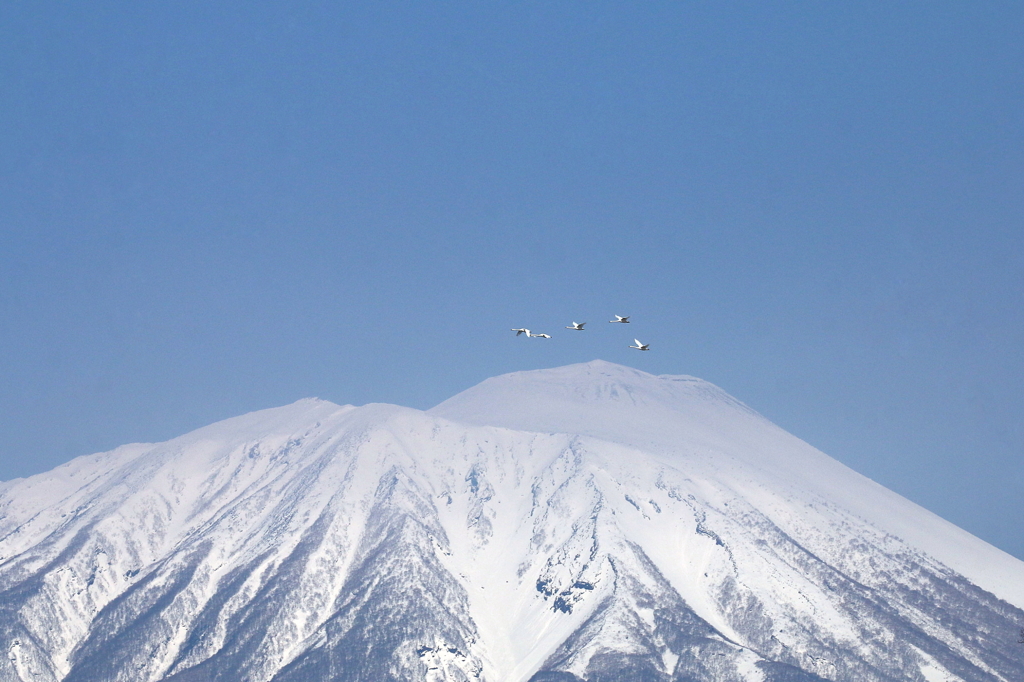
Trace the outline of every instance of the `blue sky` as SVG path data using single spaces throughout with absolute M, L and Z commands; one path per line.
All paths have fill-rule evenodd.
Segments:
M 657 373 L 690 374 L 710 380 L 832 456 L 1019 557 L 1024 557 L 1024 191 L 1024 7 L 1018 3 L 492 2 L 470 3 L 146 3 L 13 1 L 0 9 L 0 480 L 40 472 L 73 457 L 131 442 L 163 440 L 216 420 L 314 395 L 340 403 L 389 402 L 425 408 L 493 374 L 602 358 Z M 521 325 L 554 334 L 552 341 L 522 342 L 507 330 Z M 603 323 L 615 313 L 634 316 L 629 332 Z M 572 320 L 592 323 L 585 335 L 562 330 Z M 634 335 L 653 347 L 644 355 L 626 347 Z

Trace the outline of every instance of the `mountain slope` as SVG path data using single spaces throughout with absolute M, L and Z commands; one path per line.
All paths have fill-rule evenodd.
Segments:
M 255 681 L 358 680 L 623 681 L 1024 680 L 1024 652 L 1014 639 L 1024 623 L 1024 565 L 840 465 L 777 428 L 712 385 L 687 377 L 656 377 L 604 362 L 492 378 L 427 412 L 385 405 L 344 407 L 313 399 L 221 422 L 162 444 L 129 446 L 76 460 L 45 474 L 0 486 L 0 680 L 249 680 Z
M 964 573 L 980 585 L 1019 606 L 1024 605 L 1024 581 L 1020 581 L 1020 561 L 855 472 L 774 425 L 714 385 L 690 376 L 653 376 L 634 369 L 599 361 L 547 370 L 519 372 L 489 379 L 432 408 L 429 413 L 459 421 L 531 431 L 583 434 L 641 449 L 670 464 L 711 471 L 716 480 L 727 480 L 736 487 L 770 487 L 774 493 L 790 490 L 798 496 L 817 495 L 872 522 Z

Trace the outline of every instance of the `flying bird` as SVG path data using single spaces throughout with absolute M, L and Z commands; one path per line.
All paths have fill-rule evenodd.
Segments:
M 584 326 L 587 322 L 581 323 L 577 323 L 573 321 L 571 326 L 567 326 L 566 329 L 580 330 L 584 330 Z
M 629 323 L 629 316 L 624 316 L 614 315 L 617 319 L 609 321 L 609 323 Z
M 530 330 L 525 328 L 514 328 L 510 331 L 515 331 L 517 337 L 525 333 L 528 338 L 531 336 Z
M 637 349 L 643 351 L 649 351 L 649 344 L 643 344 L 637 339 L 633 339 L 637 345 L 631 345 L 628 347 Z
M 547 338 L 547 339 L 551 338 L 551 336 L 547 334 L 541 333 L 537 334 L 533 334 L 529 335 L 535 338 Z

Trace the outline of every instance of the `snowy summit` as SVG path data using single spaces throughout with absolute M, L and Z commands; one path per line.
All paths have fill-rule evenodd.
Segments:
M 0 484 L 0 680 L 66 682 L 247 680 L 253 682 L 361 681 L 618 682 L 1018 681 L 1024 678 L 1024 647 L 1015 641 L 1024 623 L 1024 564 L 854 472 L 784 431 L 710 383 L 688 376 L 655 376 L 606 362 L 595 362 L 491 378 L 425 412 L 391 405 L 341 406 L 314 399 L 229 419 L 161 444 L 137 444 L 74 460 L 48 473 Z

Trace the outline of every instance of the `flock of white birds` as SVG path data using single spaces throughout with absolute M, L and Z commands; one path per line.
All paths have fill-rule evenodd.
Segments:
M 516 336 L 525 335 L 526 338 L 539 338 L 550 339 L 551 335 L 544 333 L 533 333 L 530 329 L 524 328 L 513 328 L 510 330 L 516 332 Z M 628 347 L 643 351 L 649 351 L 649 344 L 643 344 L 639 339 L 634 339 L 635 344 Z M 586 322 L 578 323 L 573 321 L 571 325 L 564 328 L 576 331 L 585 331 Z M 629 316 L 623 316 L 615 315 L 616 319 L 608 321 L 610 323 L 617 323 L 626 324 L 630 323 Z

